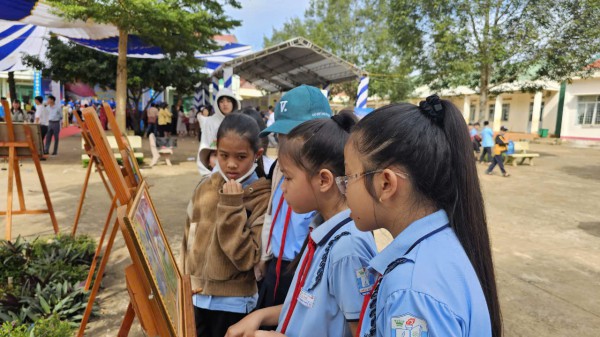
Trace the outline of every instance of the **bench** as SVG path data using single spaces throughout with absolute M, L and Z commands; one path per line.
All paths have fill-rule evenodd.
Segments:
M 520 159 L 521 166 L 527 159 L 529 165 L 533 167 L 533 158 L 539 157 L 539 153 L 529 153 L 529 142 L 523 141 L 518 142 L 514 142 L 514 153 L 506 155 L 507 159 L 505 164 L 507 165 L 512 164 L 513 166 L 517 166 L 517 159 Z
M 134 155 L 140 165 L 143 164 L 144 158 L 144 154 L 142 150 L 142 136 L 127 136 L 130 145 L 134 152 Z M 108 134 L 107 139 L 115 157 L 120 165 L 121 163 L 122 157 L 119 151 L 118 145 L 116 140 L 114 136 Z M 89 163 L 89 156 L 85 153 L 81 155 L 82 164 L 85 169 Z M 82 150 L 86 151 L 85 150 L 85 142 L 82 137 Z

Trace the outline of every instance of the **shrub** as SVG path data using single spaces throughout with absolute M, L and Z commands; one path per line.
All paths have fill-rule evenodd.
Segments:
M 72 336 L 75 328 L 67 322 L 61 321 L 55 314 L 47 318 L 38 320 L 34 324 L 24 325 L 19 325 L 14 322 L 5 322 L 0 328 L 0 337 L 65 337 Z
M 19 237 L 13 242 L 0 240 L 0 263 L 4 264 L 0 271 L 0 322 L 15 322 L 19 324 L 30 324 L 49 317 L 55 317 L 59 320 L 75 323 L 80 322 L 88 300 L 88 293 L 84 292 L 81 284 L 87 276 L 96 246 L 94 240 L 86 236 L 73 237 L 66 235 L 59 235 L 46 239 L 36 239 L 32 242 L 26 242 Z

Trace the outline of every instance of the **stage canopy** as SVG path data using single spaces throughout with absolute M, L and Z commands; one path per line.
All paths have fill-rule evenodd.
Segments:
M 334 83 L 344 82 L 356 79 L 365 73 L 355 65 L 344 60 L 326 51 L 320 47 L 301 37 L 298 37 L 260 51 L 233 59 L 222 64 L 216 69 L 213 75 L 221 78 L 224 69 L 229 67 L 233 68 L 233 73 L 250 82 L 254 85 L 268 92 L 286 91 L 302 84 L 306 84 L 321 87 Z
M 22 54 L 38 55 L 44 61 L 47 48 L 47 40 L 53 35 L 102 52 L 117 55 L 118 47 L 118 31 L 115 26 L 104 24 L 97 24 L 91 20 L 85 21 L 68 21 L 54 14 L 52 7 L 42 1 L 28 1 L 0 0 L 0 71 L 15 71 L 24 70 L 28 68 L 21 63 Z M 251 47 L 246 45 L 235 43 L 221 43 L 217 41 L 221 46 L 221 50 L 207 54 L 198 53 L 196 57 L 206 62 L 203 71 L 210 74 L 222 63 L 252 52 Z M 138 36 L 130 35 L 128 41 L 128 57 L 137 58 L 161 58 L 165 57 L 160 48 L 145 44 Z

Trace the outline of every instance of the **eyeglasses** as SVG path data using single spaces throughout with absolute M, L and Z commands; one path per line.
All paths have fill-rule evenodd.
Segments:
M 355 180 L 368 175 L 383 172 L 383 170 L 375 170 L 349 175 L 336 177 L 335 179 L 337 186 L 341 193 L 345 195 L 347 191 L 347 187 L 350 181 Z M 403 172 L 393 172 L 398 176 L 404 179 L 408 179 L 408 174 Z

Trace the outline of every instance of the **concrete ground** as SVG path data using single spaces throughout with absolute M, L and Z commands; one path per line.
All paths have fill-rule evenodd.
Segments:
M 512 177 L 502 178 L 497 170 L 492 176 L 482 174 L 486 167 L 478 166 L 485 199 L 503 314 L 505 336 L 600 336 L 600 149 L 574 148 L 562 145 L 531 144 L 531 151 L 541 153 L 534 166 L 507 167 Z M 194 157 L 198 143 L 191 138 L 179 138 L 179 145 L 174 154 L 172 167 L 161 164 L 152 168 L 143 168 L 143 175 L 152 187 L 150 191 L 174 254 L 179 255 L 186 205 L 198 180 Z M 61 231 L 70 232 L 86 171 L 80 165 L 80 137 L 74 136 L 61 140 L 59 155 L 42 163 Z M 87 336 L 115 336 L 128 302 L 124 281 L 123 269 L 130 263 L 127 250 L 119 233 L 112 253 L 99 297 L 101 315 L 88 324 Z M 106 192 L 98 175 L 94 174 L 91 178 L 78 233 L 99 237 L 110 203 Z M 13 236 L 20 235 L 31 238 L 52 233 L 52 227 L 48 215 L 25 216 L 16 214 L 13 219 Z M 32 208 L 44 207 L 40 186 L 31 161 L 23 161 L 22 171 L 27 207 Z M 1 170 L 0 178 L 0 210 L 6 209 L 7 171 Z M 377 233 L 377 241 L 381 247 L 391 239 L 384 233 Z M 135 323 L 130 336 L 141 336 L 139 324 Z M 145 140 L 146 164 L 150 161 L 150 151 Z M 1 219 L 0 234 L 4 237 L 5 220 Z M 15 196 L 15 209 L 19 203 Z

